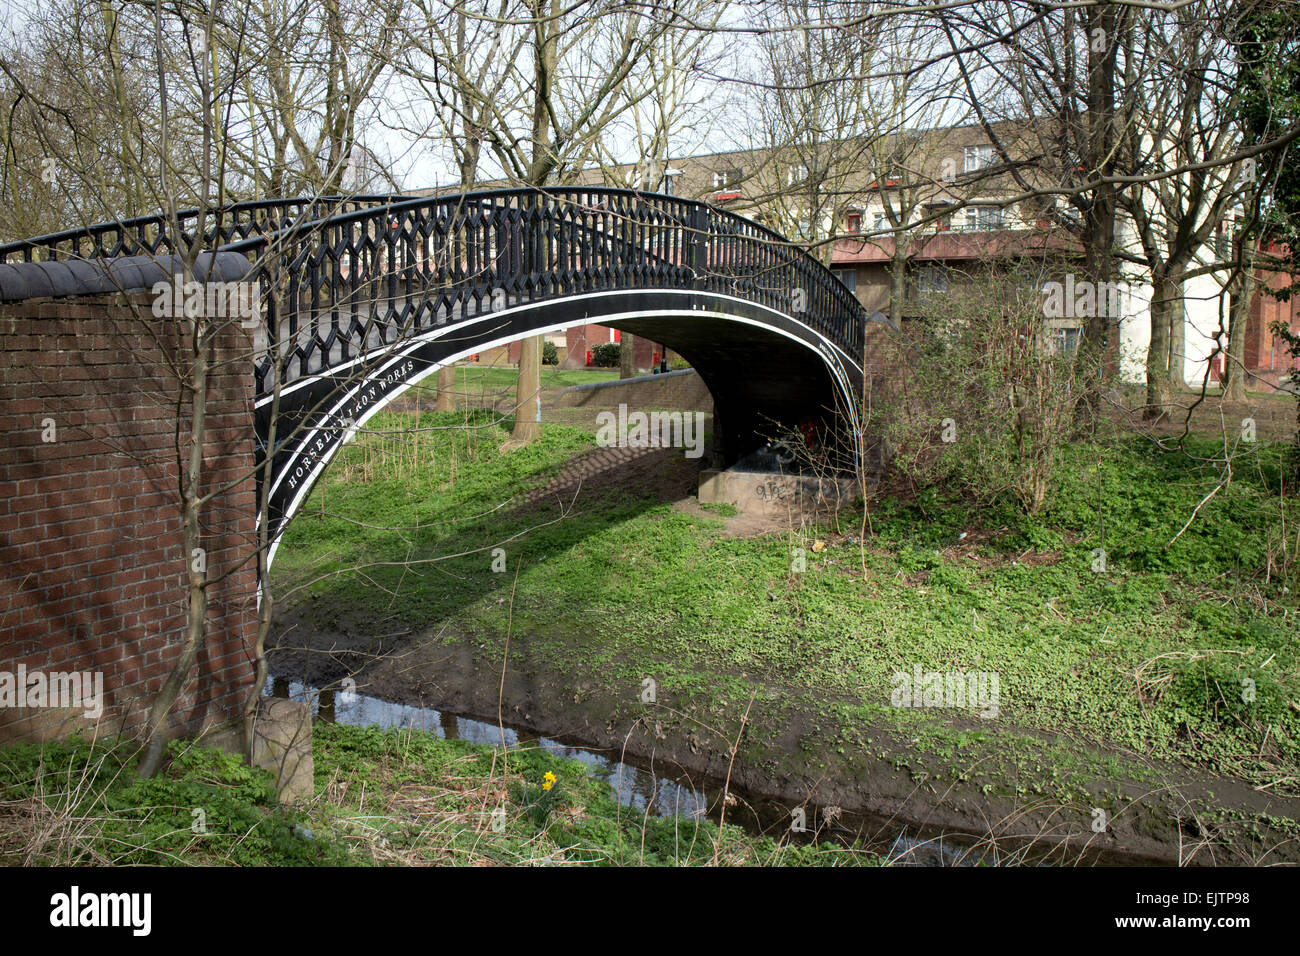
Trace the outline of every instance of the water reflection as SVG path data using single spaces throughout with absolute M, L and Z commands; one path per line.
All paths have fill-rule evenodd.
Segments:
M 316 689 L 276 676 L 271 685 L 271 696 L 308 702 L 320 720 L 356 726 L 396 727 L 427 732 L 444 739 L 457 739 L 480 745 L 516 747 L 538 747 L 558 757 L 578 761 L 587 766 L 589 775 L 606 779 L 620 803 L 634 809 L 659 815 L 700 817 L 706 813 L 710 803 L 710 793 L 579 747 L 574 747 L 527 730 L 505 727 L 435 709 L 392 702 L 345 690 Z
M 277 676 L 268 690 L 271 696 L 308 702 L 319 719 L 349 725 L 418 730 L 446 739 L 458 739 L 479 745 L 515 747 L 537 746 L 558 757 L 583 762 L 591 776 L 606 779 L 619 803 L 637 811 L 654 815 L 700 818 L 711 811 L 715 820 L 721 800 L 721 788 L 698 788 L 581 747 L 572 746 L 534 732 L 490 723 L 431 708 L 392 702 L 346 690 L 317 689 Z M 996 858 L 985 850 L 971 847 L 971 841 L 953 837 L 921 838 L 879 820 L 867 827 L 865 818 L 856 821 L 848 813 L 840 825 L 824 827 L 804 839 L 829 840 L 850 844 L 872 832 L 871 844 L 895 865 L 964 866 L 996 864 Z M 727 819 L 752 831 L 777 837 L 788 836 L 790 807 L 764 799 L 729 809 Z M 818 819 L 818 808 L 809 807 L 806 814 L 809 821 Z

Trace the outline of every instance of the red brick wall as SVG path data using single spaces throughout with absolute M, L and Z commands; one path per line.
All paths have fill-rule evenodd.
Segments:
M 1247 335 L 1245 344 L 1244 363 L 1251 375 L 1246 378 L 1249 385 L 1253 380 L 1262 380 L 1276 386 L 1282 377 L 1297 370 L 1296 362 L 1271 332 L 1272 324 L 1279 321 L 1287 325 L 1294 331 L 1300 332 L 1300 301 L 1294 298 L 1287 302 L 1278 301 L 1270 292 L 1290 285 L 1292 279 L 1289 275 L 1261 270 L 1259 278 L 1264 288 L 1257 288 L 1251 302 L 1251 311 L 1247 323 Z
M 152 317 L 149 295 L 29 301 L 0 307 L 0 497 L 0 671 L 102 671 L 108 732 L 136 731 L 179 652 L 185 631 L 187 596 L 177 473 L 178 386 L 167 357 L 177 348 L 174 322 Z M 204 525 L 209 587 L 208 640 L 172 714 L 171 732 L 191 733 L 236 717 L 252 676 L 256 605 L 254 445 L 249 333 L 235 326 L 220 334 L 210 386 L 205 449 L 205 491 L 236 482 L 208 506 Z M 70 729 L 79 713 L 0 709 L 0 738 L 54 736 Z M 41 440 L 45 419 L 54 419 L 57 441 Z M 190 422 L 180 413 L 182 450 Z
M 586 353 L 597 345 L 611 342 L 611 331 L 608 327 L 592 324 L 569 326 L 566 330 L 566 339 L 568 347 L 568 356 L 565 363 L 567 367 L 583 368 L 586 364 Z
M 616 330 L 612 330 L 606 326 L 595 324 L 570 326 L 566 331 L 566 339 L 568 347 L 568 357 L 563 364 L 567 367 L 586 367 L 586 353 L 597 345 L 621 340 L 621 334 Z M 649 368 L 661 351 L 661 345 L 646 337 L 634 336 L 635 365 L 639 368 Z M 669 350 L 670 360 L 677 354 Z M 517 353 L 512 360 L 517 360 Z M 611 339 L 611 332 L 615 333 Z

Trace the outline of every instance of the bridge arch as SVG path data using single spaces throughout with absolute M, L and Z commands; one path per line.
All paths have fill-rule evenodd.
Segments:
M 730 421 L 734 427 L 724 430 L 724 452 L 730 461 L 751 449 L 771 420 L 798 422 L 826 414 L 828 400 L 854 401 L 854 380 L 846 358 L 835 363 L 833 345 L 796 335 L 782 325 L 781 316 L 747 304 L 705 296 L 704 301 L 665 303 L 662 293 L 617 293 L 618 303 L 603 301 L 606 293 L 520 306 L 482 317 L 483 330 L 473 335 L 458 327 L 436 329 L 402 342 L 360 374 L 305 379 L 287 388 L 295 406 L 302 400 L 315 410 L 297 439 L 281 448 L 282 463 L 273 466 L 269 496 L 272 541 L 277 540 L 339 451 L 371 417 L 439 369 L 476 353 L 536 335 L 563 331 L 571 326 L 596 322 L 651 337 L 689 358 L 714 396 L 717 421 Z M 786 373 L 776 394 L 747 389 L 739 376 L 729 372 L 715 353 L 701 352 L 681 332 L 688 325 L 687 334 L 738 327 L 750 350 L 763 353 Z M 259 432 L 269 432 L 271 396 L 263 396 L 258 403 Z M 799 384 L 813 383 L 810 389 L 797 388 L 790 370 L 800 368 Z M 760 387 L 770 381 L 760 376 L 749 380 Z M 575 311 L 577 305 L 597 306 Z M 299 391 L 312 395 L 300 400 Z

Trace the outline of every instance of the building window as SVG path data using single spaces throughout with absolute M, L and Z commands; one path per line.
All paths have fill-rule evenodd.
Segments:
M 848 233 L 857 233 L 861 231 L 862 227 L 862 213 L 854 210 L 846 214 L 845 226 Z
M 808 177 L 808 169 L 806 165 L 793 165 L 788 168 L 788 175 L 787 177 L 788 185 L 794 185 L 805 181 Z
M 950 282 L 947 266 L 941 264 L 919 266 L 916 278 L 916 289 L 921 295 L 949 292 Z
M 856 292 L 856 276 L 857 272 L 856 268 L 834 268 L 831 272 L 852 292 Z
M 1002 208 L 987 206 L 973 206 L 966 209 L 966 229 L 978 231 L 997 229 L 1001 228 L 1003 224 Z
M 963 170 L 967 173 L 975 172 L 993 165 L 994 154 L 992 145 L 982 145 L 968 146 L 964 148 L 964 161 Z
M 739 169 L 734 169 L 715 171 L 713 181 L 715 189 L 720 190 L 739 185 L 743 172 Z
M 887 225 L 886 215 L 882 212 L 874 215 L 873 229 L 877 231 L 885 229 Z
M 951 204 L 944 202 L 926 204 L 922 209 L 926 218 L 932 217 L 944 209 Z M 934 224 L 937 232 L 949 231 L 952 227 L 952 219 L 951 214 L 941 216 Z
M 1076 353 L 1080 339 L 1080 329 L 1076 327 L 1058 327 L 1053 330 L 1053 339 L 1056 352 L 1063 356 L 1070 356 Z

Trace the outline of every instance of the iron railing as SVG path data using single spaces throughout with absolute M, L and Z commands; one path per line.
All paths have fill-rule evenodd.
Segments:
M 202 210 L 193 208 L 178 211 L 182 242 L 177 243 L 170 231 L 173 222 L 167 214 L 159 213 L 64 230 L 56 233 L 0 244 L 0 263 L 65 260 L 153 254 L 182 254 L 194 241 L 201 215 L 204 228 L 203 248 L 220 246 L 266 232 L 277 232 L 301 220 L 317 220 L 334 213 L 342 213 L 408 198 L 400 195 L 355 195 L 287 198 L 243 201 Z
M 403 337 L 512 306 L 592 293 L 650 289 L 691 290 L 744 299 L 795 317 L 855 358 L 862 353 L 864 312 L 854 296 L 822 263 L 761 225 L 697 201 L 614 188 L 565 188 L 557 189 L 513 189 L 403 200 L 309 221 L 301 218 L 277 232 L 259 234 L 223 248 L 248 254 L 264 289 L 273 347 L 258 369 L 258 392 L 265 395 L 272 385 L 270 355 L 280 355 L 282 381 L 323 373 L 359 355 L 374 354 Z

